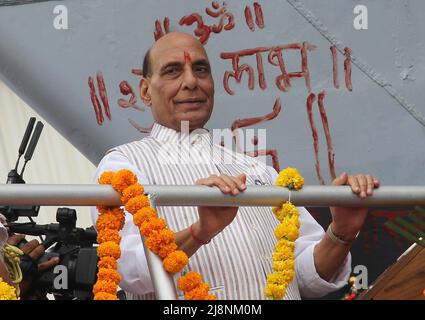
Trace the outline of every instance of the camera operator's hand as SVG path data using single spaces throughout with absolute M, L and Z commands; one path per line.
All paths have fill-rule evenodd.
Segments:
M 37 260 L 41 258 L 45 252 L 44 246 L 39 243 L 37 239 L 34 239 L 19 247 L 24 252 L 24 256 L 20 259 L 29 259 L 33 264 L 33 270 L 29 269 L 27 273 L 23 270 L 23 279 L 20 285 L 21 294 L 24 295 L 30 289 L 32 282 L 34 278 L 37 274 L 46 270 L 58 264 L 59 262 L 59 257 L 54 257 L 49 260 L 39 264 L 37 264 Z M 9 237 L 8 242 L 10 245 L 17 246 L 20 242 L 24 240 L 25 235 L 15 234 Z

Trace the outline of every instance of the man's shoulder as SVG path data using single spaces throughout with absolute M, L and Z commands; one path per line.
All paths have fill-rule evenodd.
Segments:
M 110 148 L 106 153 L 107 154 L 108 154 L 115 151 L 120 151 L 122 152 L 129 149 L 136 149 L 145 147 L 149 145 L 151 141 L 150 136 L 142 138 L 142 139 L 129 142 Z

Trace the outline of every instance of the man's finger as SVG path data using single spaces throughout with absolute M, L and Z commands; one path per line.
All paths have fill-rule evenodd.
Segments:
M 367 185 L 367 195 L 370 196 L 373 194 L 374 185 L 373 178 L 372 176 L 368 175 L 366 175 Z
M 342 174 L 333 180 L 332 184 L 336 186 L 341 185 L 345 185 L 347 182 L 348 176 L 346 172 L 343 172 Z
M 40 245 L 39 245 L 35 248 L 29 254 L 28 252 L 28 256 L 34 260 L 38 260 L 45 252 L 45 250 L 44 246 Z
M 19 242 L 25 238 L 25 235 L 19 234 L 13 234 L 12 237 L 11 235 L 7 241 L 7 243 L 14 246 L 18 244 Z
M 365 198 L 367 193 L 367 186 L 368 186 L 366 177 L 363 175 L 357 175 L 357 177 L 356 177 L 359 182 L 360 189 L 360 196 L 361 198 Z
M 350 185 L 353 192 L 357 194 L 359 194 L 361 190 L 360 187 L 359 183 L 355 176 L 349 176 L 348 180 L 348 184 Z
M 232 193 L 232 194 L 236 195 L 239 194 L 238 184 L 237 181 L 234 180 L 233 177 L 230 177 L 226 175 L 222 175 L 220 178 L 225 182 L 230 189 Z
M 45 271 L 46 270 L 58 264 L 59 263 L 59 259 L 58 257 L 54 257 L 49 260 L 39 264 L 38 267 L 39 272 Z
M 380 184 L 380 183 L 379 179 L 378 179 L 374 177 L 373 176 L 373 181 L 375 188 L 378 188 Z
M 39 244 L 39 242 L 35 239 L 33 239 L 25 244 L 21 249 L 24 253 L 25 254 L 29 255 L 29 253 L 35 249 Z
M 199 184 L 208 186 L 212 187 L 216 186 L 217 187 L 224 193 L 230 193 L 231 191 L 231 189 L 220 177 L 216 176 L 210 176 L 209 178 L 203 179 L 198 180 Z
M 246 188 L 246 178 L 247 178 L 245 174 L 241 173 L 243 174 L 238 175 L 236 178 L 239 184 L 240 191 L 241 190 L 247 189 Z

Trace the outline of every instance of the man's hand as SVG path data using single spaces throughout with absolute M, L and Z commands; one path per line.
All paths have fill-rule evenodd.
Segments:
M 23 245 L 23 246 L 19 248 L 23 251 L 24 255 L 27 255 L 34 263 L 38 260 L 44 255 L 45 251 L 44 246 L 39 243 L 37 239 L 33 239 Z M 59 257 L 54 257 L 42 263 L 38 264 L 37 268 L 38 272 L 42 272 L 58 264 L 59 262 Z M 29 275 L 23 274 L 24 278 L 20 284 L 20 289 L 23 294 L 30 288 L 33 278 Z M 25 235 L 15 234 L 9 237 L 8 242 L 10 245 L 17 246 L 17 244 L 25 238 Z
M 224 229 L 228 225 L 233 221 L 238 211 L 238 207 L 212 207 L 198 206 L 199 220 L 194 226 L 194 231 L 201 240 L 205 241 L 209 240 Z M 211 187 L 218 187 L 224 194 L 235 195 L 235 196 L 246 190 L 246 174 L 241 174 L 235 177 L 226 175 L 219 176 L 215 175 L 196 181 L 196 185 L 203 185 Z
M 354 239 L 364 223 L 368 212 L 368 208 L 362 207 L 332 207 L 330 208 L 332 215 L 332 229 L 336 235 L 340 236 L 345 240 L 349 241 Z M 348 175 L 345 171 L 331 183 L 336 186 L 341 185 L 349 185 L 354 193 L 358 195 L 361 198 L 365 198 L 369 196 L 372 196 L 374 188 L 378 188 L 380 183 L 379 180 L 372 176 L 360 174 L 348 176 Z

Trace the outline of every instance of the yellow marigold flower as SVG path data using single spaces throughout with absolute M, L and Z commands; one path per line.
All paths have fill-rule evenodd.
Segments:
M 130 199 L 139 195 L 143 195 L 144 191 L 144 190 L 143 186 L 137 183 L 138 184 L 134 184 L 128 187 L 122 192 L 121 200 L 124 204 L 125 203 L 130 200 Z
M 286 260 L 276 261 L 273 262 L 273 270 L 277 272 L 281 272 L 287 270 L 293 270 L 294 268 L 294 260 L 290 259 Z
M 288 285 L 292 280 L 294 277 L 295 273 L 293 269 L 286 269 L 278 272 L 272 273 L 273 277 L 270 278 L 270 283 L 280 284 L 284 284 Z
M 117 269 L 117 260 L 114 258 L 110 256 L 101 257 L 103 258 L 98 261 L 98 267 L 99 269 L 103 268 L 110 269 Z
M 101 280 L 102 281 L 97 281 L 93 287 L 93 294 L 95 295 L 101 292 L 108 293 L 116 296 L 117 286 L 116 282 L 115 284 L 114 282 Z
M 282 220 L 282 224 L 283 223 L 287 225 L 291 225 L 289 226 L 296 227 L 298 230 L 300 226 L 299 216 L 293 215 L 291 216 L 287 216 Z
M 111 294 L 104 292 L 99 292 L 94 296 L 94 300 L 118 300 L 117 296 L 113 294 Z
M 291 226 L 291 227 L 287 229 L 286 238 L 290 241 L 291 241 L 295 242 L 296 240 L 299 236 L 299 228 L 296 226 Z
M 146 245 L 149 249 L 155 253 L 159 253 L 160 250 L 163 246 L 168 245 L 174 242 L 175 235 L 173 231 L 166 229 L 159 229 L 161 230 L 156 230 L 152 231 L 146 239 Z
M 276 228 L 274 232 L 275 232 L 276 239 L 279 240 L 283 238 L 288 240 L 290 241 L 294 241 L 298 238 L 299 234 L 299 229 L 291 224 L 287 224 L 281 223 Z
M 100 268 L 97 275 L 98 277 L 98 281 L 110 281 L 114 283 L 119 284 L 121 280 L 121 277 L 119 273 L 115 270 L 112 269 Z
M 282 285 L 288 284 L 287 283 L 283 277 L 280 274 L 276 273 L 272 273 L 267 276 L 267 284 L 271 284 Z
M 288 247 L 293 253 L 293 251 L 295 248 L 295 243 L 284 239 L 280 239 L 282 240 L 279 240 L 274 249 L 276 253 L 277 252 L 282 252 L 287 250 Z
M 166 271 L 170 273 L 176 273 L 180 271 L 188 264 L 189 260 L 189 259 L 186 253 L 180 250 L 178 250 L 171 253 L 163 260 L 163 264 Z
M 282 207 L 281 208 L 284 214 L 287 215 L 294 215 L 298 216 L 299 214 L 299 212 L 296 206 L 294 206 L 291 202 L 287 201 L 282 205 Z
M 294 251 L 289 248 L 280 248 L 282 249 L 278 252 L 274 252 L 272 255 L 272 261 L 281 261 L 291 259 L 293 260 L 294 258 Z
M 98 179 L 99 184 L 111 184 L 112 180 L 115 175 L 115 173 L 110 171 L 106 171 L 105 173 L 104 171 Z
M 133 220 L 134 224 L 140 227 L 143 222 L 147 221 L 152 218 L 156 218 L 157 216 L 156 210 L 150 207 L 144 207 L 136 212 L 133 216 Z
M 132 198 L 126 202 L 125 207 L 128 212 L 132 214 L 135 214 L 136 212 L 144 207 L 148 207 L 150 206 L 150 202 L 148 197 L 144 195 L 139 195 L 137 196 Z
M 119 244 L 121 240 L 118 230 L 114 229 L 100 229 L 97 236 L 97 243 L 100 244 L 104 242 L 111 241 L 115 242 L 115 243 Z
M 292 168 L 288 167 L 280 172 L 277 179 L 275 183 L 275 185 L 279 186 L 288 187 L 289 189 L 293 189 L 298 190 L 302 188 L 304 184 L 304 180 L 296 168 Z
M 162 218 L 154 217 L 156 218 L 152 218 L 147 221 L 143 222 L 141 226 L 140 227 L 140 231 L 145 237 L 149 237 L 153 231 L 157 231 L 165 229 L 167 227 L 166 222 L 163 218 Z
M 111 183 L 114 189 L 120 193 L 121 193 L 127 188 L 132 185 L 137 183 L 137 177 L 134 173 L 129 170 L 125 169 L 122 169 L 117 172 L 114 176 L 111 181 Z
M 290 202 L 286 202 L 281 206 L 283 207 L 277 207 L 272 209 L 273 212 L 278 220 L 281 222 L 286 218 L 289 217 L 299 217 L 299 212 L 297 208 L 291 203 Z
M 187 292 L 193 289 L 198 286 L 202 283 L 202 277 L 199 273 L 192 271 L 190 271 L 185 275 L 179 278 L 178 283 L 178 289 L 184 292 Z
M 117 244 L 111 241 L 107 241 L 109 242 L 105 242 L 99 245 L 97 249 L 98 256 L 101 258 L 108 256 L 110 256 L 116 259 L 119 259 L 121 253 L 120 250 L 120 246 Z
M 282 285 L 281 285 L 269 284 L 271 285 L 267 285 L 265 289 L 265 294 L 267 298 L 275 300 L 282 300 L 285 294 L 286 290 L 286 286 Z
M 191 290 L 187 292 L 186 291 L 185 298 L 187 300 L 206 300 L 207 296 L 208 298 L 209 285 L 206 283 L 204 282 L 199 285 Z
M 20 300 L 16 293 L 16 288 L 10 285 L 6 282 L 0 277 L 0 300 Z
M 120 230 L 123 228 L 125 221 L 125 217 L 122 215 L 118 215 L 111 213 L 100 214 L 96 222 L 96 229 L 99 231 L 106 229 Z

